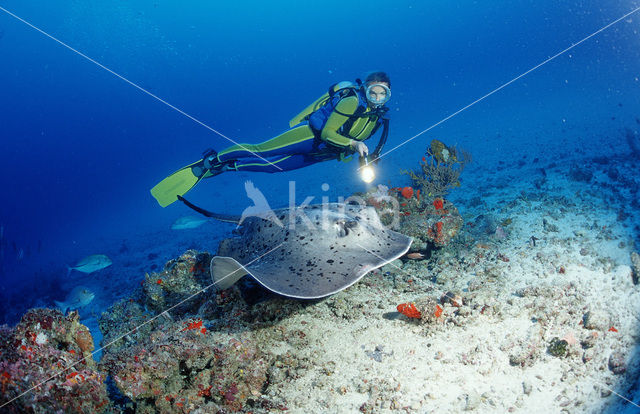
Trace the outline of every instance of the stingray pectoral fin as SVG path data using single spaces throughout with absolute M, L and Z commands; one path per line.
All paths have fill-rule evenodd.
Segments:
M 230 257 L 216 256 L 211 259 L 210 268 L 212 280 L 218 290 L 221 290 L 229 288 L 245 275 L 249 273 L 246 268 L 234 259 Z

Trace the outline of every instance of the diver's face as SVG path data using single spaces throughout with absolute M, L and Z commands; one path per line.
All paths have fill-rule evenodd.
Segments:
M 383 85 L 389 88 L 389 84 L 385 82 L 377 82 L 372 86 L 368 86 L 368 95 L 372 102 L 369 102 L 370 107 L 374 102 L 384 103 L 388 100 L 387 95 L 387 89 L 386 89 L 380 85 Z

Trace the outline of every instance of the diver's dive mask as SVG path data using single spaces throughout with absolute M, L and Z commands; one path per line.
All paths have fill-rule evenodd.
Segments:
M 369 85 L 365 89 L 365 93 L 367 100 L 371 106 L 376 107 L 382 106 L 389 100 L 391 96 L 391 92 L 389 87 L 384 84 L 380 83 L 374 83 Z

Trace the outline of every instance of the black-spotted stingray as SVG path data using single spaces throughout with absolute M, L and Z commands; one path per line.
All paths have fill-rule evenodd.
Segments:
M 321 204 L 273 210 L 262 216 L 240 217 L 212 213 L 197 207 L 180 197 L 188 206 L 209 217 L 228 222 L 240 223 L 235 236 L 220 243 L 218 254 L 211 261 L 211 275 L 217 289 L 227 289 L 245 275 L 249 275 L 270 291 L 292 298 L 309 299 L 321 298 L 339 292 L 355 283 L 368 273 L 404 255 L 412 244 L 412 238 L 385 228 L 373 207 L 338 203 Z

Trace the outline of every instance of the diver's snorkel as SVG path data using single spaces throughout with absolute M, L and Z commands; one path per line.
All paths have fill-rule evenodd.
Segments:
M 364 182 L 368 184 L 372 182 L 375 178 L 375 172 L 371 163 L 368 156 L 361 156 L 359 160 L 360 160 L 360 174 L 361 178 Z

